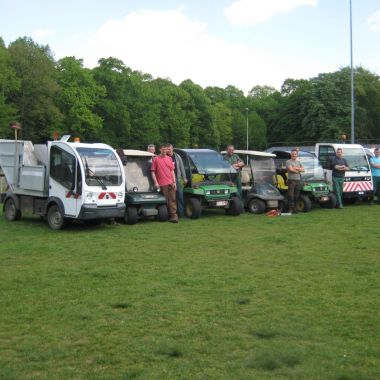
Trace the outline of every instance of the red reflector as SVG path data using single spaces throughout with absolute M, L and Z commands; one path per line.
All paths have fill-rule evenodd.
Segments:
M 116 199 L 116 194 L 112 192 L 109 193 L 104 192 L 100 193 L 100 194 L 98 198 L 101 199 L 105 199 L 103 198 L 110 199 L 108 198 Z

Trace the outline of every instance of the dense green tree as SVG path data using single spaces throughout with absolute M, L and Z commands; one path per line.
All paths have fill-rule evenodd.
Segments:
M 36 44 L 31 38 L 24 37 L 16 40 L 9 45 L 8 50 L 9 55 L 12 66 L 20 82 L 19 88 L 13 90 L 9 96 L 9 102 L 14 104 L 17 108 L 19 119 L 23 126 L 23 138 L 32 140 L 36 142 L 43 142 L 52 136 L 53 131 L 57 130 L 62 119 L 62 115 L 55 102 L 59 89 L 56 78 L 57 73 L 54 60 L 49 47 Z
M 16 106 L 9 101 L 9 95 L 13 92 L 18 90 L 20 86 L 20 82 L 16 75 L 16 73 L 12 67 L 8 53 L 3 40 L 0 37 L 0 138 L 12 137 L 12 131 L 7 128 L 10 121 L 14 119 L 18 118 Z
M 183 147 L 188 147 L 190 143 L 190 129 L 195 116 L 190 114 L 189 108 L 191 100 L 189 95 L 186 91 L 170 82 L 169 80 L 159 78 L 151 82 L 151 84 L 155 91 L 155 101 L 159 106 L 159 127 L 160 137 L 162 142 L 171 142 L 174 146 Z
M 210 99 L 199 85 L 194 84 L 191 80 L 181 82 L 180 87 L 188 93 L 191 99 L 191 102 L 188 109 L 192 123 L 190 133 L 190 146 L 195 147 L 205 147 L 218 148 L 220 145 L 220 138 L 219 133 L 213 118 L 212 104 Z
M 64 133 L 69 133 L 82 138 L 87 141 L 96 140 L 100 133 L 102 126 L 102 118 L 93 112 L 96 102 L 105 95 L 105 90 L 104 86 L 97 84 L 90 69 L 84 68 L 82 60 L 71 57 L 65 57 L 59 61 L 57 66 L 58 72 L 57 78 L 61 89 L 58 98 L 58 102 L 60 109 L 64 116 L 61 129 Z
M 376 142 L 380 141 L 380 78 L 379 76 L 368 71 L 361 67 L 355 69 L 355 133 L 358 138 L 369 140 L 368 142 Z
M 98 66 L 93 69 L 94 77 L 98 84 L 104 86 L 106 90 L 106 95 L 98 99 L 95 108 L 96 112 L 103 120 L 103 127 L 99 135 L 100 140 L 106 142 L 115 147 L 126 148 L 130 146 L 130 137 L 131 133 L 130 114 L 128 106 L 128 92 L 132 86 L 130 76 L 133 71 L 125 66 L 123 62 L 115 58 L 110 57 L 106 59 L 99 59 Z

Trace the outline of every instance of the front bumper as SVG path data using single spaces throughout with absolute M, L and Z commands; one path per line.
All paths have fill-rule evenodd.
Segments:
M 77 219 L 84 220 L 100 219 L 117 218 L 123 218 L 125 214 L 125 209 L 126 207 L 124 203 L 120 203 L 115 206 L 104 206 L 100 207 L 96 205 L 82 205 L 80 212 Z

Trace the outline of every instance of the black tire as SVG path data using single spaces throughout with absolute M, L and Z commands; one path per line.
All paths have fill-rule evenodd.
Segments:
M 329 201 L 325 203 L 321 204 L 321 207 L 328 208 L 336 208 L 337 204 L 337 199 L 335 193 L 331 193 L 333 192 L 329 193 Z
M 239 216 L 242 212 L 242 204 L 240 198 L 236 197 L 233 197 L 230 201 L 229 207 L 230 208 L 226 209 L 226 214 L 232 216 Z
M 162 204 L 157 207 L 158 213 L 156 216 L 156 220 L 161 222 L 169 220 L 168 219 L 168 211 L 167 206 L 166 204 Z
M 57 205 L 53 205 L 48 209 L 47 216 L 47 220 L 49 227 L 53 230 L 59 230 L 63 228 L 65 224 L 65 220 L 64 216 Z
M 17 208 L 15 203 L 13 199 L 12 198 L 8 198 L 5 203 L 4 208 L 5 212 L 5 216 L 8 221 L 15 221 L 20 219 L 21 217 L 21 213 L 20 209 Z
M 124 219 L 126 224 L 131 225 L 133 225 L 137 223 L 138 221 L 138 215 L 137 208 L 132 206 L 127 206 L 126 208 L 125 215 Z
M 253 199 L 248 202 L 248 211 L 251 213 L 256 214 L 260 214 L 264 213 L 266 209 L 266 205 L 264 201 L 260 199 Z
M 190 218 L 193 219 L 197 219 L 201 216 L 202 212 L 201 202 L 198 198 L 194 198 L 193 197 L 189 198 L 185 198 L 185 215 Z
M 311 210 L 312 206 L 311 200 L 310 199 L 307 195 L 301 194 L 297 202 L 296 203 L 296 208 L 298 212 L 308 212 Z

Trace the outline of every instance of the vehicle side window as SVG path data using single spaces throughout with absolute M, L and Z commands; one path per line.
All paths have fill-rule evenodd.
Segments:
M 332 146 L 319 146 L 319 159 L 321 164 L 324 169 L 331 169 L 331 161 L 335 155 L 336 155 L 335 150 Z
M 50 153 L 50 176 L 56 181 L 66 188 L 72 190 L 75 188 L 75 177 L 76 161 L 75 156 L 59 148 L 60 147 L 52 146 Z

